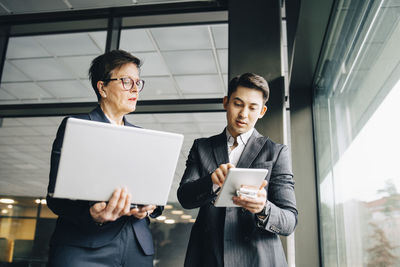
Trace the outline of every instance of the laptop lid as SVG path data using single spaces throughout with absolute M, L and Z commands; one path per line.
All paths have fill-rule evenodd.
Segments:
M 101 201 L 108 201 L 116 187 L 127 187 L 132 196 L 132 203 L 140 204 L 166 205 L 183 140 L 183 135 L 179 134 L 130 127 L 118 126 L 111 124 L 73 118 L 69 118 L 67 122 L 53 197 L 82 200 Z

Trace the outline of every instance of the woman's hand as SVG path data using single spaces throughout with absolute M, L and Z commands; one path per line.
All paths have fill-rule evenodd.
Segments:
M 100 202 L 93 205 L 90 209 L 90 214 L 95 222 L 99 223 L 103 223 L 107 222 L 114 221 L 122 216 L 127 215 L 129 216 L 134 214 L 130 211 L 131 195 L 126 188 L 117 188 L 113 193 L 112 197 L 109 200 L 108 205 L 104 202 Z
M 142 219 L 151 214 L 156 208 L 156 206 L 152 205 L 146 205 L 144 206 L 140 206 L 137 208 L 135 208 L 130 211 L 130 215 L 132 215 L 139 219 Z

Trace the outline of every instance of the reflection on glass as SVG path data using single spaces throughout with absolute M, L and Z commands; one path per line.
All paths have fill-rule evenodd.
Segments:
M 140 96 L 141 100 L 168 99 L 209 98 L 220 98 L 225 95 L 227 86 L 226 77 L 228 70 L 228 24 L 213 24 L 211 25 L 197 25 L 149 28 L 143 29 L 122 29 L 121 34 L 120 48 L 129 51 L 144 61 L 141 70 L 141 77 L 146 80 L 146 88 Z
M 87 72 L 89 68 L 91 60 L 104 52 L 106 37 L 106 31 L 94 32 L 74 33 L 11 37 L 9 41 L 2 77 L 0 89 L 0 104 L 48 103 L 73 102 L 96 102 L 96 97 L 88 81 Z
M 400 42 L 400 9 L 391 1 L 370 1 L 352 0 L 350 1 L 338 1 L 337 7 L 323 55 L 315 86 L 314 113 L 316 140 L 317 171 L 319 184 L 321 233 L 323 262 L 323 266 L 400 266 L 400 176 L 398 154 L 400 150 L 400 126 L 396 117 L 400 112 L 400 60 L 397 48 Z

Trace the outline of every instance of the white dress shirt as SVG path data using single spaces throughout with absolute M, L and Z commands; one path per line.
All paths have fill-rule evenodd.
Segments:
M 253 128 L 247 132 L 240 135 L 236 137 L 238 145 L 234 148 L 232 150 L 232 146 L 233 146 L 235 142 L 235 138 L 231 135 L 227 128 L 226 127 L 227 145 L 229 160 L 229 162 L 235 166 L 236 168 L 237 162 L 238 164 L 240 158 L 249 139 L 253 133 L 254 132 L 254 128 Z M 219 187 L 218 185 L 214 184 L 213 185 L 213 191 L 216 192 L 216 191 Z

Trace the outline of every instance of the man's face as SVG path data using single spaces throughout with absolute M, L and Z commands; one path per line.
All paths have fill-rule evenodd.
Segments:
M 263 97 L 263 93 L 260 91 L 255 89 L 239 86 L 235 92 L 230 96 L 229 100 L 227 96 L 224 97 L 223 102 L 224 108 L 227 112 L 227 127 L 231 135 L 235 137 L 252 129 L 255 125 L 258 119 L 263 117 L 267 109 L 267 108 L 264 104 Z

